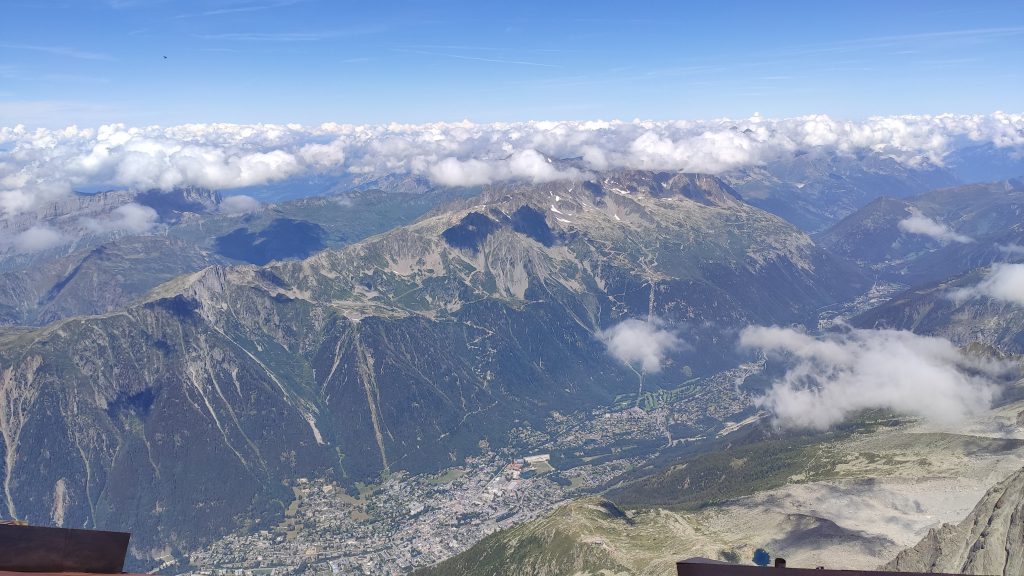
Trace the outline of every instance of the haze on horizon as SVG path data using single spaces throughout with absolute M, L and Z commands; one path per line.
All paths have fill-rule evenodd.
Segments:
M 512 6 L 467 2 L 380 2 L 366 5 L 312 0 L 193 0 L 189 1 L 85 0 L 60 4 L 6 1 L 0 29 L 0 126 L 93 126 L 116 122 L 135 126 L 219 122 L 242 123 L 418 123 L 469 119 L 480 122 L 550 119 L 698 119 L 751 116 L 787 117 L 818 113 L 849 119 L 898 114 L 1018 112 L 1024 87 L 1024 12 L 1016 2 L 791 2 L 781 5 L 757 2 L 601 4 L 520 2 Z

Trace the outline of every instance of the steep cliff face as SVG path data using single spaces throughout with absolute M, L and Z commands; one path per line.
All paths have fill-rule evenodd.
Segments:
M 902 571 L 1019 576 L 1024 573 L 1024 469 L 992 488 L 981 500 L 969 516 L 957 525 L 945 525 L 932 531 L 917 545 L 900 553 L 897 557 L 886 565 L 885 569 Z

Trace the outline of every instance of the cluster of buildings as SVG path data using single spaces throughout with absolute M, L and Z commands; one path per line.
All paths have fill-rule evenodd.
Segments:
M 541 454 L 517 458 L 506 467 L 506 472 L 513 480 L 528 479 L 540 474 L 548 472 L 553 470 L 550 464 L 550 454 Z

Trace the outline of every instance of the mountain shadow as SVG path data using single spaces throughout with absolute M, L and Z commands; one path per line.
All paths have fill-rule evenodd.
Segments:
M 325 248 L 324 237 L 325 233 L 322 227 L 310 222 L 284 218 L 274 219 L 264 230 L 251 231 L 247 228 L 239 228 L 223 236 L 218 237 L 215 242 L 215 247 L 218 254 L 234 259 L 260 265 L 276 260 L 305 257 Z

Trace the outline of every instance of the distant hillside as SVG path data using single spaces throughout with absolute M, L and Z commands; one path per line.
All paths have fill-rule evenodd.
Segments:
M 958 345 L 983 344 L 993 346 L 1005 353 L 1024 354 L 1024 306 L 1011 302 L 986 297 L 954 298 L 957 291 L 975 286 L 984 279 L 988 269 L 980 268 L 944 281 L 921 286 L 901 293 L 890 300 L 849 320 L 851 325 L 866 328 L 887 328 L 907 330 L 920 334 L 945 337 Z
M 906 199 L 880 198 L 842 220 L 826 231 L 815 236 L 817 242 L 833 253 L 856 262 L 881 280 L 914 286 L 938 281 L 998 261 L 1013 261 L 1024 257 L 1007 251 L 1008 246 L 1024 244 L 1024 180 L 1006 181 L 941 189 Z M 900 222 L 910 218 L 915 212 L 939 228 L 960 236 L 956 241 L 908 231 L 900 227 Z
M 810 152 L 729 173 L 724 177 L 741 195 L 746 201 L 779 216 L 808 232 L 819 232 L 882 196 L 901 198 L 912 196 L 938 188 L 953 186 L 960 182 L 951 170 L 928 163 L 917 166 L 909 166 L 887 157 L 870 154 L 856 156 Z
M 412 221 L 450 201 L 475 192 L 470 189 L 432 189 L 414 193 L 372 188 L 260 207 L 249 214 L 231 214 L 220 210 L 221 196 L 210 191 L 184 190 L 169 192 L 152 191 L 143 193 L 113 192 L 74 197 L 53 208 L 44 222 L 74 239 L 70 244 L 35 254 L 0 254 L 0 325 L 40 325 L 77 315 L 106 313 L 128 305 L 153 288 L 177 276 L 210 266 L 240 263 L 266 264 L 271 261 L 304 258 L 326 247 L 339 247 Z M 120 231 L 99 235 L 81 229 L 80 217 L 101 218 L 130 201 L 153 207 L 159 216 L 152 229 L 140 232 Z

